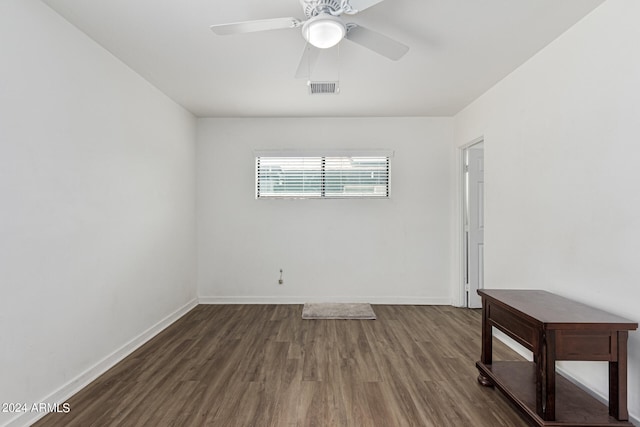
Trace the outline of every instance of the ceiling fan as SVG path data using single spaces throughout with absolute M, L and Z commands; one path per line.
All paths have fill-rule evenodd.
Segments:
M 295 77 L 307 77 L 319 54 L 319 49 L 326 49 L 337 45 L 342 39 L 346 39 L 371 50 L 391 60 L 398 60 L 408 51 L 409 47 L 384 35 L 354 23 L 344 23 L 340 17 L 342 14 L 353 15 L 379 3 L 384 0 L 300 0 L 307 20 L 302 21 L 293 17 L 269 19 L 214 25 L 209 27 L 216 35 L 227 35 L 290 28 L 301 28 L 303 37 L 308 43 L 309 48 L 305 48 Z

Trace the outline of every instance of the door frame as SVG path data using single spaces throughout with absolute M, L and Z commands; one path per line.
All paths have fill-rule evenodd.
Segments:
M 458 173 L 458 195 L 457 199 L 458 209 L 457 243 L 458 249 L 458 274 L 457 298 L 454 297 L 454 304 L 459 307 L 468 307 L 467 283 L 466 276 L 467 272 L 468 252 L 466 247 L 467 243 L 466 228 L 465 218 L 467 205 L 466 200 L 466 156 L 467 150 L 485 142 L 484 136 L 481 136 L 463 145 L 459 146 L 457 155 L 458 159 L 457 163 Z

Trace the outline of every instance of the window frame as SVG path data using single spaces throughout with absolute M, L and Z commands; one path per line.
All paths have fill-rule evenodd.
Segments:
M 316 199 L 320 200 L 329 199 L 346 199 L 350 200 L 365 199 L 370 199 L 389 200 L 391 197 L 391 171 L 394 152 L 390 150 L 317 150 L 311 151 L 289 150 L 256 150 L 254 153 L 254 161 L 255 177 L 254 188 L 256 200 L 291 199 Z M 262 158 L 286 158 L 289 157 L 299 159 L 315 159 L 320 161 L 320 168 L 316 170 L 320 175 L 320 187 L 319 194 L 302 194 L 304 193 L 279 195 L 267 194 L 261 194 L 260 163 Z M 358 158 L 385 158 L 386 162 L 386 184 L 384 193 L 376 195 L 372 194 L 353 193 L 349 194 L 327 194 L 327 189 L 326 162 L 341 158 L 347 158 L 351 159 Z

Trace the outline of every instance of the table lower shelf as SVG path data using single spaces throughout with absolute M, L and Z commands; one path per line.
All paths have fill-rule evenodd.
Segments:
M 556 373 L 556 421 L 544 421 L 536 412 L 535 364 L 531 362 L 519 361 L 496 362 L 489 366 L 477 361 L 476 366 L 480 372 L 514 404 L 519 408 L 530 421 L 539 426 L 604 426 L 623 426 L 634 427 L 627 421 L 620 421 L 608 415 L 608 407 L 560 375 Z

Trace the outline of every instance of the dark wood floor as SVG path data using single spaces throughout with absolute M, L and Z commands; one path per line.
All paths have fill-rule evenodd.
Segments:
M 496 390 L 481 387 L 476 381 L 477 371 L 474 365 L 480 354 L 480 336 L 481 320 L 479 311 L 441 306 L 373 306 L 379 320 L 301 320 L 301 305 L 200 305 L 70 399 L 70 414 L 52 413 L 38 422 L 36 426 L 203 426 L 355 426 L 515 427 L 527 425 Z M 494 360 L 518 360 L 519 356 L 500 343 L 494 342 Z

